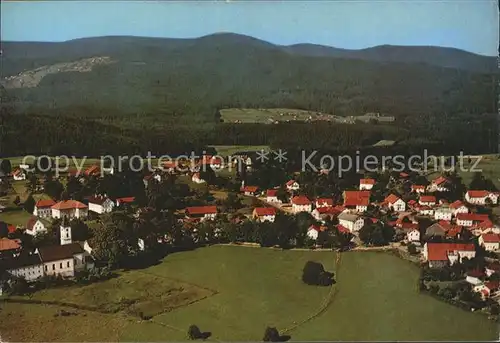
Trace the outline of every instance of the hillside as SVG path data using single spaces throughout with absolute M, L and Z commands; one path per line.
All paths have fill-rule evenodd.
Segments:
M 278 46 L 250 37 L 233 34 L 217 34 L 195 39 L 173 39 L 122 37 L 105 37 L 82 39 L 59 43 L 4 42 L 2 59 L 4 76 L 59 63 L 73 63 L 81 59 L 109 57 L 114 63 L 93 66 L 88 72 L 62 72 L 44 75 L 37 87 L 8 90 L 21 109 L 32 108 L 38 111 L 46 109 L 60 109 L 74 115 L 100 117 L 105 113 L 109 116 L 128 114 L 151 114 L 213 122 L 217 110 L 223 108 L 293 108 L 320 111 L 337 115 L 359 115 L 368 112 L 378 112 L 396 116 L 418 115 L 422 113 L 463 112 L 481 113 L 495 111 L 495 81 L 493 75 L 475 73 L 465 70 L 432 66 L 422 63 L 377 62 L 326 56 L 307 56 L 303 53 L 291 53 L 289 48 Z M 464 52 L 452 51 L 459 56 Z

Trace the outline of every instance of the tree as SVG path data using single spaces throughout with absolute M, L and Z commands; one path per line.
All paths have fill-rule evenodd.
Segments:
M 410 255 L 416 255 L 418 252 L 416 247 L 415 244 L 411 243 L 409 245 L 408 243 L 407 250 Z
M 71 232 L 71 236 L 73 241 L 84 241 L 90 238 L 91 238 L 91 232 L 88 226 L 81 220 L 76 218 L 70 222 Z
M 15 200 L 13 202 L 16 206 L 20 206 L 19 205 L 21 201 L 19 196 L 16 196 Z
M 391 242 L 394 237 L 395 232 L 394 228 L 389 226 L 385 224 L 380 221 L 376 223 L 369 223 L 364 225 L 359 232 L 359 237 L 366 245 L 381 246 L 386 245 Z
M 7 175 L 11 173 L 12 169 L 11 163 L 9 159 L 2 159 L 2 161 L 0 163 L 0 171 L 4 173 L 3 174 Z
M 60 182 L 56 180 L 52 180 L 48 179 L 44 184 L 44 192 L 52 198 L 57 200 L 61 199 L 62 192 L 64 191 L 64 187 Z
M 320 263 L 312 261 L 307 261 L 303 269 L 302 277 L 302 281 L 307 284 L 310 285 L 331 286 L 334 282 L 333 277 L 333 273 L 325 271 L 323 265 Z
M 36 203 L 32 195 L 33 194 L 30 194 L 24 203 L 24 205 L 23 206 L 25 211 L 31 214 L 33 213 L 35 206 Z
M 8 227 L 7 223 L 0 221 L 0 238 L 3 238 L 8 236 Z
M 278 331 L 275 327 L 267 327 L 265 330 L 264 336 L 263 339 L 264 342 L 278 342 L 282 340 Z

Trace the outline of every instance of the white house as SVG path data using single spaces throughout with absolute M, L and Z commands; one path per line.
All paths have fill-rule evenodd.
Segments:
M 436 198 L 435 196 L 427 195 L 421 195 L 419 199 L 419 204 L 423 206 L 431 206 L 431 207 L 436 205 Z
M 77 218 L 83 219 L 87 218 L 88 214 L 88 207 L 84 204 L 78 201 L 72 200 L 68 200 L 64 201 L 60 201 L 51 207 L 52 213 L 52 218 L 66 218 L 70 219 Z
M 456 217 L 456 221 L 457 225 L 468 227 L 470 227 L 481 222 L 489 220 L 489 216 L 487 214 L 467 213 L 458 213 Z
M 371 190 L 375 184 L 375 180 L 370 178 L 366 178 L 368 179 L 361 179 L 360 182 L 359 186 L 359 190 Z
M 364 219 L 356 214 L 354 214 L 343 212 L 338 216 L 339 224 L 344 227 L 350 230 L 350 232 L 357 232 L 363 227 L 365 222 Z
M 299 183 L 294 180 L 290 180 L 286 183 L 286 187 L 288 191 L 294 191 L 299 190 L 300 186 Z
M 488 281 L 486 282 L 478 285 L 473 288 L 473 291 L 481 294 L 482 299 L 484 300 L 490 297 L 498 294 L 498 291 L 500 287 L 500 281 Z
M 303 212 L 311 212 L 312 210 L 312 202 L 305 196 L 296 196 L 291 199 L 292 207 L 292 212 L 296 214 L 296 213 Z
M 273 189 L 269 189 L 271 190 L 267 190 L 266 195 L 266 200 L 267 202 L 276 203 L 281 203 L 281 200 L 278 199 L 277 194 L 277 190 Z
M 434 219 L 436 220 L 440 220 L 451 221 L 452 217 L 454 213 L 454 210 L 450 208 L 446 207 L 441 207 L 434 210 Z
M 500 234 L 489 233 L 487 234 L 483 234 L 479 237 L 478 242 L 480 245 L 484 247 L 486 251 L 496 251 L 500 250 Z
M 449 191 L 449 181 L 446 177 L 440 176 L 439 177 L 432 181 L 430 185 L 426 189 L 430 192 L 445 192 Z
M 17 169 L 12 172 L 13 179 L 16 181 L 19 181 L 26 180 L 26 172 L 22 169 Z
M 333 199 L 329 198 L 317 198 L 315 201 L 315 207 L 317 208 L 328 207 L 332 207 L 333 205 Z
M 34 215 L 41 218 L 48 218 L 52 217 L 52 211 L 51 207 L 55 205 L 55 203 L 52 199 L 49 199 L 45 200 L 41 200 L 37 201 L 34 208 L 33 215 Z
M 26 231 L 26 233 L 32 236 L 36 236 L 38 234 L 47 232 L 47 229 L 45 225 L 41 220 L 36 217 L 31 217 L 27 224 Z
M 35 281 L 43 276 L 44 276 L 43 265 L 37 252 L 32 254 L 23 254 L 17 257 L 1 260 L 0 262 L 5 269 L 11 274 L 15 276 L 24 278 L 26 281 L 31 282 Z
M 242 192 L 247 196 L 257 196 L 259 188 L 256 186 L 243 186 L 241 189 Z
M 361 191 L 344 191 L 343 194 L 344 201 L 343 206 L 349 209 L 356 209 L 354 210 L 361 213 L 366 211 L 370 203 L 370 191 L 365 190 Z
M 327 229 L 326 228 L 325 226 L 316 225 L 312 225 L 308 228 L 307 233 L 307 237 L 312 240 L 317 240 L 319 233 Z
M 462 201 L 458 200 L 449 205 L 451 206 L 450 207 L 453 211 L 453 215 L 455 216 L 459 213 L 468 213 L 469 211 L 469 210 Z
M 192 181 L 193 182 L 199 184 L 205 183 L 206 181 L 200 177 L 200 173 L 194 173 L 191 179 Z
M 470 243 L 431 243 L 427 242 L 424 246 L 423 253 L 424 260 L 429 262 L 429 266 L 432 268 L 437 268 L 442 267 L 448 264 L 461 263 L 464 257 L 470 259 L 475 257 L 476 253 L 475 249 L 474 244 Z
M 200 221 L 205 220 L 210 220 L 215 219 L 215 218 L 217 214 L 217 207 L 215 206 L 196 206 L 192 207 L 187 207 L 185 211 L 186 217 L 193 219 L 199 219 Z
M 261 222 L 267 221 L 272 222 L 274 222 L 276 214 L 276 209 L 273 207 L 259 207 L 254 209 L 252 216 L 255 220 L 257 220 Z
M 54 246 L 48 246 L 40 247 L 38 250 L 43 266 L 44 275 L 60 275 L 64 277 L 73 277 L 77 271 L 83 271 L 86 267 L 86 261 L 83 249 L 79 243 L 69 243 L 69 244 Z
M 425 206 L 420 206 L 417 208 L 420 215 L 427 216 L 433 216 L 434 212 L 434 209 L 429 206 L 427 206 L 423 205 Z
M 108 213 L 112 212 L 113 209 L 115 205 L 113 201 L 112 202 L 109 198 L 102 196 L 97 196 L 95 197 L 91 197 L 88 201 L 88 210 L 99 214 Z
M 424 193 L 426 189 L 426 186 L 424 185 L 412 185 L 411 187 L 411 191 L 417 193 L 417 194 Z
M 469 203 L 477 205 L 484 205 L 487 203 L 487 199 L 489 199 L 490 200 L 492 204 L 497 204 L 499 195 L 498 193 L 484 190 L 470 190 L 466 192 L 465 196 L 465 200 Z
M 412 229 L 407 232 L 406 238 L 408 242 L 420 242 L 420 231 L 417 229 Z
M 394 211 L 399 212 L 404 212 L 406 208 L 406 203 L 399 197 L 393 194 L 390 194 L 384 201 L 387 207 Z

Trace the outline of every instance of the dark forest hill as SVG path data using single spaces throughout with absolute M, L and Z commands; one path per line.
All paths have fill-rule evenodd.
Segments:
M 468 62 L 461 63 L 463 69 L 447 68 L 425 64 L 414 53 L 414 48 L 408 48 L 408 56 L 412 56 L 414 63 L 388 62 L 395 56 L 387 53 L 387 61 L 380 62 L 327 56 L 309 56 L 302 48 L 300 53 L 289 53 L 297 48 L 277 46 L 251 37 L 233 34 L 216 34 L 195 39 L 171 39 L 128 37 L 104 37 L 81 39 L 60 43 L 4 42 L 3 47 L 2 68 L 4 75 L 12 75 L 24 70 L 62 62 L 70 62 L 91 57 L 110 57 L 114 63 L 96 66 L 87 72 L 66 72 L 46 75 L 34 88 L 9 89 L 9 94 L 17 99 L 16 103 L 24 108 L 31 107 L 43 112 L 48 109 L 62 109 L 72 115 L 100 117 L 105 113 L 109 116 L 127 114 L 154 114 L 201 121 L 215 121 L 217 109 L 235 107 L 278 107 L 308 109 L 341 115 L 355 115 L 367 112 L 378 112 L 398 116 L 412 116 L 424 113 L 473 113 L 496 112 L 495 75 L 475 73 L 465 69 Z M 446 48 L 435 48 L 461 59 L 464 54 L 470 58 L 470 53 Z M 401 52 L 407 47 L 398 47 Z

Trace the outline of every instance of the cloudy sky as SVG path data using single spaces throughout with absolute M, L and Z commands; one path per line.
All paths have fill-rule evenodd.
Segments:
M 401 45 L 432 45 L 454 47 L 480 54 L 496 56 L 499 38 L 498 6 L 495 0 L 458 0 L 442 1 L 434 0 L 336 1 L 332 0 L 244 1 L 240 0 L 196 1 L 114 1 L 10 1 L 1 3 L 1 30 L 2 40 L 30 41 L 62 41 L 85 37 L 111 35 L 124 35 L 185 38 L 197 37 L 216 32 L 232 32 L 246 34 L 278 44 L 311 43 L 355 49 L 384 44 Z

